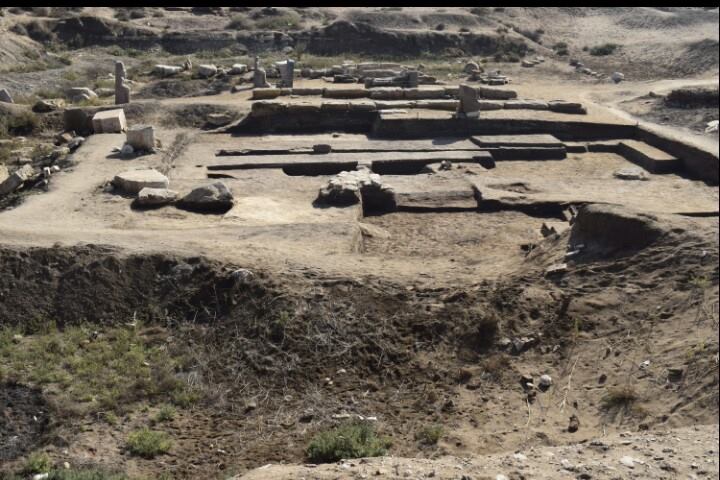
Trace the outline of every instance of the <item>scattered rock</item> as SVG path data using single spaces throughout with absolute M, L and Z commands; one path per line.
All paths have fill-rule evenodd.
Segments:
M 154 66 L 153 70 L 153 74 L 163 77 L 172 76 L 177 74 L 183 71 L 183 67 L 159 64 Z
M 164 188 L 146 187 L 139 191 L 138 196 L 135 202 L 137 206 L 144 207 L 154 207 L 166 205 L 173 203 L 177 197 L 177 192 Z
M 156 170 L 152 169 L 142 169 L 138 170 L 132 170 L 121 173 L 115 176 L 111 183 L 116 188 L 127 194 L 135 195 L 145 188 L 149 188 L 164 189 L 168 188 L 169 182 L 168 178 Z
M 464 67 L 463 69 L 463 73 L 470 74 L 482 71 L 481 70 L 479 64 L 473 61 L 469 61 Z
M 645 170 L 639 167 L 627 167 L 614 171 L 613 176 L 619 179 L 625 180 L 636 181 L 645 181 L 649 180 L 649 176 Z
M 611 76 L 612 81 L 615 83 L 619 83 L 621 82 L 625 79 L 625 75 L 623 73 L 619 72 L 613 72 Z
M 558 276 L 563 274 L 567 272 L 568 266 L 566 263 L 558 263 L 560 264 L 555 264 L 548 267 L 545 271 L 545 276 Z
M 249 70 L 246 64 L 233 64 L 228 73 L 231 75 L 240 75 L 245 73 Z
M 200 77 L 207 78 L 211 77 L 217 74 L 218 70 L 216 66 L 207 64 L 202 64 L 204 65 L 198 65 L 198 74 Z
M 14 103 L 13 99 L 8 90 L 4 88 L 0 90 L 0 102 L 7 103 Z
M 41 99 L 36 102 L 32 108 L 33 111 L 37 113 L 47 113 L 58 109 L 65 105 L 62 100 L 49 100 Z
M 192 211 L 204 213 L 213 213 L 211 212 L 223 213 L 232 208 L 234 201 L 233 195 L 230 189 L 222 182 L 219 181 L 212 184 L 198 187 L 193 190 L 180 200 L 179 205 L 181 208 Z
M 27 164 L 22 166 L 6 178 L 0 185 L 0 198 L 18 189 L 27 181 L 35 176 L 35 169 L 30 165 Z
M 548 389 L 549 389 L 551 385 L 552 387 L 553 381 L 550 375 L 545 374 L 541 376 L 540 376 L 539 380 L 538 385 L 539 388 L 544 391 Z
M 574 414 L 570 417 L 569 421 L 568 430 L 569 433 L 574 433 L 578 431 L 580 426 L 578 417 Z

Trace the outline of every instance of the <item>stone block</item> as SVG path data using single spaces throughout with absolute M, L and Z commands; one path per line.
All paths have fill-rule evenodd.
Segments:
M 95 133 L 121 133 L 127 129 L 127 123 L 123 109 L 116 109 L 112 110 L 108 110 L 97 112 L 92 119 L 92 126 Z

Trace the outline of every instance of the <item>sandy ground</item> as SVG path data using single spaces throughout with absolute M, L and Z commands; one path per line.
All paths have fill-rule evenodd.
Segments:
M 461 458 L 445 457 L 429 460 L 388 457 L 344 461 L 331 465 L 290 466 L 268 465 L 236 478 L 239 480 L 292 480 L 296 479 L 317 480 L 381 478 L 392 479 L 418 479 L 433 478 L 447 480 L 462 478 L 489 480 L 519 478 L 528 478 L 540 480 L 568 480 L 580 478 L 589 478 L 603 480 L 626 479 L 718 478 L 718 426 L 710 426 L 644 433 L 626 433 L 593 439 L 581 444 L 558 447 L 535 447 L 508 453 Z

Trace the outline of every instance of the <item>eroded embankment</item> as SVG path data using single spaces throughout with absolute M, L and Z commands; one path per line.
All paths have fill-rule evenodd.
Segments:
M 22 385 L 22 392 L 42 392 L 43 429 L 24 433 L 26 441 L 6 463 L 11 472 L 31 449 L 43 448 L 55 462 L 88 463 L 87 449 L 98 451 L 93 463 L 122 469 L 131 464 L 140 474 L 172 473 L 175 478 L 193 478 L 198 472 L 241 471 L 271 462 L 303 462 L 312 435 L 360 416 L 373 419 L 378 431 L 392 440 L 391 454 L 406 456 L 502 451 L 530 444 L 565 444 L 610 431 L 712 422 L 717 419 L 717 373 L 712 367 L 717 350 L 717 324 L 700 314 L 709 302 L 717 300 L 717 227 L 708 219 L 669 225 L 666 220 L 598 207 L 582 214 L 572 233 L 549 238 L 531 250 L 524 268 L 498 281 L 438 288 L 396 284 L 391 281 L 330 277 L 315 273 L 300 277 L 251 271 L 203 258 L 182 258 L 168 254 L 134 255 L 103 247 L 0 249 L 1 382 Z M 148 425 L 171 436 L 170 453 L 151 460 L 133 460 L 124 443 L 132 432 Z M 565 258 L 566 249 L 581 241 L 587 246 L 563 272 L 546 275 L 545 268 Z M 520 379 L 549 373 L 555 383 L 544 391 L 521 384 Z M 435 445 L 427 445 L 418 435 L 436 425 L 442 434 Z M 161 406 L 170 402 L 178 410 L 173 419 L 157 421 Z M 602 236 L 592 229 L 595 216 L 614 234 Z M 579 417 L 580 432 L 567 431 L 569 416 Z M 110 380 L 114 395 L 105 394 Z

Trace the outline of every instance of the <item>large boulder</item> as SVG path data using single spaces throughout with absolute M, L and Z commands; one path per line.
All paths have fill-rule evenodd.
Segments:
M 212 212 L 223 213 L 232 208 L 234 202 L 234 198 L 230 189 L 222 182 L 218 181 L 209 185 L 198 187 L 194 189 L 180 200 L 178 204 L 181 208 L 192 211 L 214 213 Z
M 111 183 L 116 188 L 124 193 L 132 195 L 138 194 L 143 188 L 157 188 L 166 189 L 170 183 L 166 176 L 154 169 L 140 169 L 123 172 L 115 176 Z

